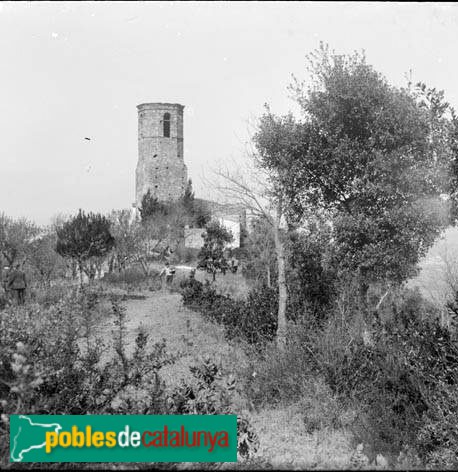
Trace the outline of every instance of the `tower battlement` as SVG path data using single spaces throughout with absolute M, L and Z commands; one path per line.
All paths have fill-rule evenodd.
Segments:
M 183 114 L 184 106 L 179 104 L 165 103 L 145 103 L 137 105 L 138 117 L 138 161 L 136 171 L 136 206 L 141 207 L 141 200 L 148 190 L 161 201 L 171 201 L 179 199 L 184 193 L 187 181 L 187 169 L 184 163 L 183 128 Z

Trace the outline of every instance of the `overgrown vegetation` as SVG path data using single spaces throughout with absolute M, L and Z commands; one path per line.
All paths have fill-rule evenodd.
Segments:
M 254 138 L 255 156 L 250 156 L 259 172 L 268 174 L 265 187 L 255 191 L 260 179 L 254 178 L 252 187 L 240 176 L 222 175 L 235 200 L 248 203 L 259 218 L 253 223 L 245 253 L 244 273 L 260 286 L 254 312 L 247 302 L 224 296 L 209 285 L 190 284 L 182 288 L 184 302 L 199 309 L 204 316 L 224 325 L 227 337 L 236 336 L 256 345 L 252 364 L 257 376 L 246 376 L 248 390 L 257 404 L 297 401 L 310 397 L 310 385 L 324 385 L 335 403 L 323 409 L 323 416 L 329 415 L 329 424 L 336 424 L 335 405 L 356 413 L 347 424 L 353 429 L 355 438 L 373 450 L 387 455 L 393 467 L 408 456 L 411 464 L 456 468 L 457 435 L 448 419 L 456 414 L 458 406 L 455 392 L 458 372 L 456 327 L 441 323 L 441 306 L 434 307 L 419 294 L 405 289 L 404 282 L 417 273 L 418 263 L 442 231 L 453 222 L 456 211 L 456 174 L 458 123 L 455 112 L 444 98 L 444 94 L 421 83 L 395 88 L 358 53 L 341 57 L 323 46 L 309 57 L 310 88 L 297 81 L 290 87 L 304 114 L 300 122 L 291 115 L 277 117 L 268 109 L 261 118 Z M 266 304 L 285 303 L 285 312 L 261 309 Z M 269 328 L 288 319 L 287 334 Z M 276 346 L 270 342 L 281 335 L 285 342 Z M 259 327 L 256 339 L 250 322 Z M 267 330 L 259 319 L 270 322 Z
M 120 299 L 143 296 L 160 288 L 154 261 L 191 261 L 197 256 L 201 267 L 214 274 L 226 269 L 225 250 L 233 235 L 221 224 L 211 220 L 207 208 L 195 197 L 190 180 L 180 202 L 159 202 L 149 191 L 142 200 L 139 218 L 128 210 L 115 211 L 109 216 L 80 212 L 52 228 L 40 229 L 32 223 L 0 215 L 0 249 L 3 265 L 20 263 L 36 282 L 28 288 L 27 304 L 17 308 L 3 289 L 0 295 L 0 393 L 2 458 L 8 457 L 8 413 L 61 414 L 224 414 L 233 411 L 235 393 L 245 395 L 252 409 L 277 408 L 285 404 L 298 404 L 307 434 L 341 428 L 352 431 L 355 443 L 362 443 L 370 455 L 384 454 L 390 466 L 457 468 L 458 362 L 457 295 L 444 306 L 434 305 L 404 283 L 418 271 L 418 263 L 444 229 L 455 222 L 457 211 L 458 119 L 442 93 L 421 83 L 395 88 L 358 53 L 341 57 L 323 46 L 309 57 L 310 88 L 296 80 L 291 89 L 303 113 L 301 121 L 290 115 L 278 117 L 267 108 L 254 135 L 255 155 L 249 157 L 258 172 L 254 187 L 226 174 L 227 189 L 254 213 L 244 247 L 238 250 L 243 276 L 250 281 L 248 293 L 216 289 L 217 284 L 191 278 L 174 281 L 171 291 L 180 290 L 184 305 L 201 313 L 205 320 L 222 325 L 227 342 L 244 348 L 247 364 L 235 367 L 240 389 L 212 358 L 191 367 L 192 379 L 174 387 L 166 385 L 160 372 L 177 361 L 181 353 L 168 353 L 164 342 L 151 343 L 147 331 L 139 330 L 132 355 L 126 347 L 126 315 Z M 245 416 L 239 415 L 239 458 L 250 459 L 260 446 L 253 427 Z M 114 357 L 104 358 L 104 347 L 94 327 L 107 316 L 114 320 Z M 205 242 L 199 253 L 180 246 L 185 226 L 201 227 Z M 83 271 L 89 277 L 89 285 L 83 289 Z M 443 323 L 444 309 L 454 322 Z M 81 288 L 74 283 L 79 270 Z M 101 266 L 109 266 L 103 279 Z
M 207 319 L 224 325 L 227 338 L 231 339 L 239 337 L 255 345 L 259 345 L 275 338 L 276 330 L 276 314 L 278 302 L 275 290 L 268 287 L 262 287 L 256 288 L 249 293 L 246 300 L 235 300 L 229 296 L 219 293 L 208 281 L 204 283 L 193 279 L 182 281 L 181 290 L 184 305 L 199 310 Z
M 108 310 L 99 292 L 74 290 L 67 293 L 59 302 L 47 307 L 36 304 L 30 304 L 3 312 L 0 318 L 0 406 L 1 466 L 7 468 L 9 464 L 9 438 L 8 414 L 215 414 L 234 413 L 230 395 L 236 388 L 235 380 L 226 378 L 217 366 L 209 361 L 191 366 L 191 370 L 198 382 L 196 387 L 183 383 L 180 387 L 168 386 L 161 376 L 161 370 L 181 357 L 180 352 L 168 353 L 165 341 L 151 343 L 150 334 L 140 328 L 135 340 L 135 347 L 132 354 L 127 354 L 125 309 L 114 297 L 110 297 Z M 238 423 L 239 433 L 239 453 L 242 458 L 249 458 L 256 450 L 256 436 L 246 418 L 240 418 Z M 112 337 L 115 357 L 103 357 L 108 345 L 94 334 L 94 328 L 100 319 L 109 315 L 113 317 L 114 326 Z M 80 466 L 91 468 L 91 463 Z
M 223 275 L 229 268 L 227 260 L 225 256 L 225 249 L 228 243 L 233 242 L 233 235 L 223 224 L 218 221 L 210 221 L 206 226 L 203 235 L 204 242 L 202 247 L 197 256 L 199 261 L 198 268 L 204 269 L 208 272 L 212 273 L 213 279 L 215 281 L 217 270 L 222 271 Z

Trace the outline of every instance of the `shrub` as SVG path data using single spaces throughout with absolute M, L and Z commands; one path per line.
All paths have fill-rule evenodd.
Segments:
M 179 245 L 174 252 L 172 257 L 173 261 L 184 263 L 190 263 L 196 260 L 197 259 L 197 255 L 199 251 L 198 249 L 186 247 Z
M 204 284 L 196 280 L 183 280 L 181 290 L 184 304 L 201 312 L 206 319 L 222 324 L 225 328 L 225 334 L 228 339 L 240 337 L 246 340 L 251 344 L 262 344 L 274 338 L 276 330 L 278 302 L 273 289 L 266 287 L 254 288 L 249 294 L 246 300 L 235 300 L 218 292 L 208 281 Z
M 131 287 L 140 288 L 145 288 L 146 285 L 150 285 L 154 283 L 160 272 L 153 270 L 151 270 L 149 275 L 145 275 L 143 271 L 136 267 L 130 267 L 120 272 L 116 272 L 106 273 L 103 278 L 103 281 L 113 285 L 120 286 L 127 288 Z
M 189 367 L 194 379 L 194 384 L 185 382 L 173 390 L 168 398 L 168 414 L 232 414 L 232 397 L 236 390 L 236 381 L 230 377 L 226 379 L 217 365 L 207 358 L 199 365 Z M 253 457 L 259 447 L 259 440 L 248 419 L 238 414 L 237 419 L 238 453 L 239 458 L 243 460 Z
M 406 445 L 414 445 L 423 461 L 435 454 L 445 438 L 456 447 L 456 434 L 442 418 L 458 410 L 457 396 L 449 394 L 458 383 L 458 347 L 450 332 L 439 324 L 435 310 L 428 303 L 424 303 L 418 293 L 404 290 L 388 307 L 379 319 L 374 319 L 371 325 L 364 321 L 365 313 L 335 313 L 324 327 L 316 331 L 316 340 L 310 339 L 306 340 L 311 350 L 310 360 L 314 363 L 316 370 L 322 374 L 334 393 L 344 398 L 351 398 L 363 413 L 356 425 L 356 435 L 371 442 L 378 451 L 398 452 Z M 361 336 L 365 325 L 366 337 Z
M 29 297 L 32 303 L 36 303 L 41 306 L 45 308 L 49 308 L 49 307 L 57 304 L 66 297 L 71 289 L 68 285 L 55 285 L 44 288 L 42 287 L 36 287 L 31 289 Z
M 288 267 L 287 278 L 289 293 L 289 301 L 288 314 L 289 318 L 295 320 L 301 317 L 304 312 L 317 318 L 324 317 L 330 312 L 329 308 L 336 294 L 336 275 L 330 264 L 326 264 L 325 261 L 329 248 L 330 232 L 326 225 L 319 225 L 315 223 L 311 225 L 307 234 L 296 232 L 291 233 L 288 242 Z
M 112 308 L 116 316 L 117 324 L 115 335 L 116 356 L 107 363 L 100 363 L 103 344 L 101 340 L 92 336 L 88 328 L 94 302 L 87 294 L 74 291 L 70 293 L 54 306 L 43 308 L 35 304 L 22 307 L 15 307 L 2 312 L 0 318 L 0 410 L 3 421 L 0 425 L 0 452 L 3 466 L 8 466 L 8 415 L 19 412 L 25 414 L 162 414 L 166 411 L 165 387 L 158 373 L 162 367 L 175 361 L 176 357 L 167 354 L 164 341 L 154 344 L 151 350 L 147 348 L 148 334 L 140 331 L 135 342 L 134 354 L 126 356 L 124 342 L 124 311 L 114 300 Z

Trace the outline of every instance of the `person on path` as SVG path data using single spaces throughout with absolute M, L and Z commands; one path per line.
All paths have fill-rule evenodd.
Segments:
M 231 260 L 231 269 L 232 273 L 236 273 L 238 269 L 239 262 L 235 256 L 233 256 Z
M 170 289 L 173 281 L 173 277 L 175 272 L 174 268 L 170 266 L 170 264 L 167 260 L 162 270 L 159 275 L 162 281 L 162 278 L 165 274 L 165 280 L 166 286 L 169 290 Z
M 25 300 L 25 292 L 27 285 L 26 277 L 24 272 L 20 268 L 20 264 L 16 264 L 15 268 L 10 272 L 8 279 L 8 289 L 16 291 L 16 297 L 18 305 L 23 305 Z

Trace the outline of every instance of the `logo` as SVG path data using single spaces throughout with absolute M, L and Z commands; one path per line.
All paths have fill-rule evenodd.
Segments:
M 237 415 L 39 415 L 10 415 L 10 462 L 237 462 Z

